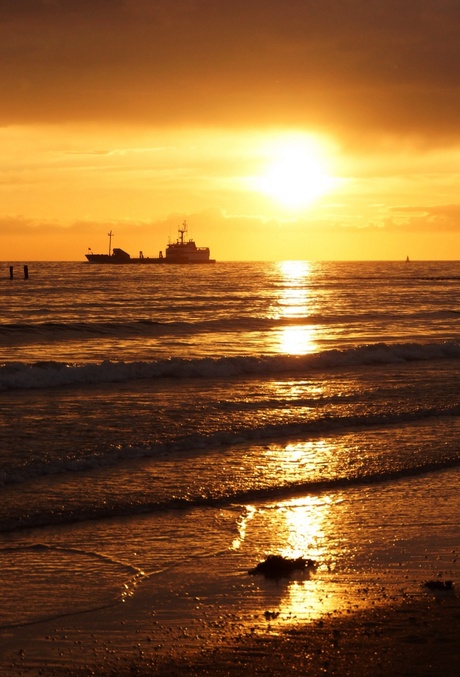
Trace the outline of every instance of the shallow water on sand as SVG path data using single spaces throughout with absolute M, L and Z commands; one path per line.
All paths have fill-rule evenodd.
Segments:
M 52 631 L 66 637 L 67 654 L 59 658 L 64 665 L 88 659 L 88 654 L 112 647 L 116 636 L 116 652 L 132 654 L 134 647 L 155 653 L 180 656 L 190 651 L 201 650 L 248 633 L 276 633 L 295 622 L 307 622 L 332 614 L 344 614 L 412 598 L 431 600 L 437 595 L 422 586 L 425 580 L 459 580 L 458 548 L 451 546 L 458 540 L 459 470 L 404 479 L 391 483 L 354 487 L 277 501 L 256 501 L 244 506 L 233 505 L 135 516 L 44 529 L 12 536 L 9 551 L 1 551 L 4 609 L 17 605 L 14 621 L 33 623 L 48 615 L 54 617 Z M 289 556 L 306 555 L 318 562 L 316 567 L 277 581 L 249 575 L 248 570 L 271 553 L 282 553 Z M 28 661 L 40 660 L 41 645 L 39 625 L 9 628 L 6 647 L 20 646 L 21 638 L 28 637 Z M 86 649 L 75 653 L 75 644 L 86 638 Z M 18 567 L 27 573 L 17 584 Z M 10 618 L 4 610 L 2 624 L 9 625 Z M 84 608 L 95 612 L 79 614 Z M 36 545 L 45 542 L 46 548 Z

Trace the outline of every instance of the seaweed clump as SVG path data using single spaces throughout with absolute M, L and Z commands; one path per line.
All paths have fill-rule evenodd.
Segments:
M 454 586 L 451 580 L 442 581 L 438 580 L 425 581 L 424 586 L 429 589 L 434 590 L 448 591 L 452 590 Z
M 294 571 L 303 571 L 308 568 L 313 568 L 317 565 L 313 560 L 301 557 L 295 558 L 288 558 L 281 555 L 275 555 L 271 554 L 263 561 L 247 572 L 251 575 L 263 575 L 267 578 L 277 579 L 284 578 L 289 578 Z

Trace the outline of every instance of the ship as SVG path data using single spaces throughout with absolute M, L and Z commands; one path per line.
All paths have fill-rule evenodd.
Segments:
M 137 257 L 131 257 L 129 253 L 120 248 L 112 248 L 111 244 L 113 235 L 112 231 L 108 232 L 109 240 L 109 250 L 107 254 L 94 254 L 91 250 L 85 255 L 89 263 L 96 264 L 205 264 L 215 263 L 215 259 L 210 259 L 210 251 L 209 247 L 198 247 L 193 239 L 187 239 L 188 228 L 186 220 L 178 228 L 178 236 L 176 242 L 168 242 L 164 256 L 161 250 L 158 257 L 152 257 L 144 256 L 142 250 Z

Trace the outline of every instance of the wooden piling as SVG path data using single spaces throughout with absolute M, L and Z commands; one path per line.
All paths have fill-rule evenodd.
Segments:
M 14 275 L 13 268 L 13 266 L 10 266 L 9 269 L 9 273 L 10 279 L 13 279 Z
M 28 279 L 29 275 L 28 270 L 28 266 L 26 265 L 24 265 L 24 279 Z

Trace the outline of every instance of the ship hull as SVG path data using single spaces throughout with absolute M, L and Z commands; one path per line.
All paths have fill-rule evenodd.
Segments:
M 114 265 L 128 265 L 132 264 L 145 265 L 201 265 L 212 264 L 216 262 L 215 259 L 201 260 L 189 260 L 185 259 L 169 260 L 164 257 L 153 258 L 147 257 L 138 258 L 120 259 L 113 255 L 103 254 L 86 254 L 86 257 L 89 263 L 93 264 Z

